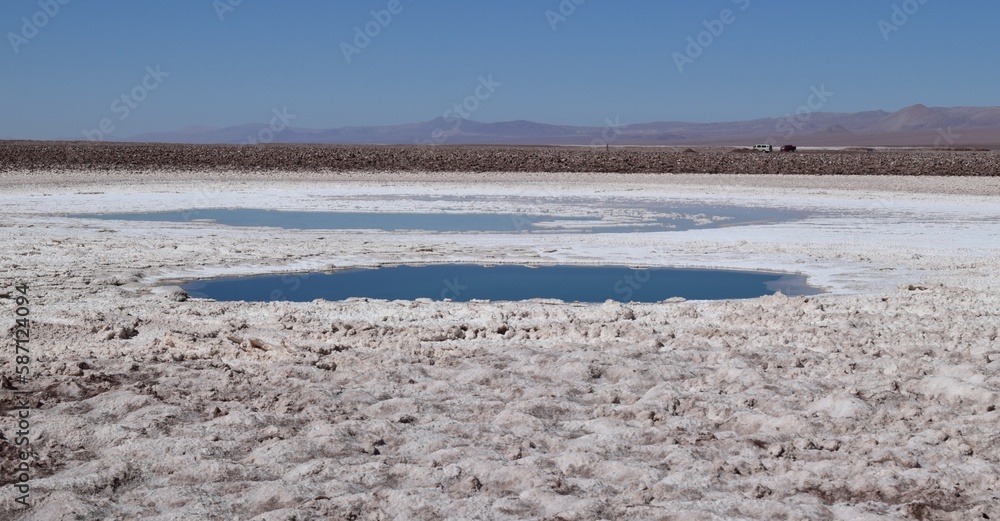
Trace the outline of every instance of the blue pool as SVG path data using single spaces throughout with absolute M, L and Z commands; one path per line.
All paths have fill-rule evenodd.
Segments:
M 76 214 L 67 215 L 72 218 L 148 222 L 210 222 L 228 226 L 274 227 L 288 229 L 358 230 L 498 233 L 621 233 L 678 231 L 782 222 L 803 218 L 806 214 L 800 211 L 766 208 L 637 205 L 633 207 L 592 207 L 585 209 L 589 216 L 568 217 L 530 213 L 417 213 L 290 211 L 243 208 L 222 208 L 142 213 Z
M 283 301 L 342 300 L 353 297 L 393 300 L 411 300 L 419 298 L 460 301 L 479 300 L 514 301 L 537 298 L 558 299 L 568 302 L 603 302 L 609 299 L 622 302 L 657 302 L 675 297 L 702 300 L 753 298 L 781 292 L 787 295 L 810 295 L 820 293 L 819 289 L 808 285 L 804 276 L 792 274 L 705 269 L 659 268 L 638 269 L 622 266 L 552 266 L 532 267 L 516 265 L 489 266 L 466 264 L 445 264 L 422 266 L 405 265 L 372 269 L 352 269 L 323 273 L 241 277 L 194 281 L 182 286 L 191 296 L 224 301 Z

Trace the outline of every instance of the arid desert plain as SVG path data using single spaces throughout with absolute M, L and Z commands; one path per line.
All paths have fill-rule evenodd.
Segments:
M 0 291 L 4 354 L 0 359 L 4 388 L 30 390 L 30 511 L 16 501 L 16 476 L 5 472 L 0 514 L 3 519 L 321 519 L 770 520 L 1000 519 L 1000 177 L 848 176 L 522 172 L 163 169 L 117 165 L 113 168 L 12 168 L 0 173 Z M 377 300 L 233 303 L 194 297 L 178 288 L 185 281 L 229 275 L 320 272 L 349 267 L 452 262 L 700 267 L 801 272 L 822 295 L 709 301 L 673 299 L 655 303 L 474 302 Z M 639 200 L 790 209 L 805 215 L 788 221 L 649 233 L 444 233 L 413 231 L 309 230 L 226 226 L 211 222 L 149 222 L 77 219 L 69 214 L 232 208 L 317 211 L 480 212 L 591 215 L 612 200 L 622 209 Z M 24 384 L 14 379 L 17 287 L 25 287 L 30 309 L 30 376 Z M 7 469 L 18 465 L 18 408 L 7 392 L 0 421 L 0 455 Z M 292 276 L 284 292 L 310 280 Z

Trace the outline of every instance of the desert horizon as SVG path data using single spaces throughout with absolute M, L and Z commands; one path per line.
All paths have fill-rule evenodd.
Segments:
M 308 129 L 290 125 L 296 117 L 285 109 L 275 111 L 270 123 L 251 123 L 227 127 L 191 125 L 177 131 L 144 133 L 112 141 L 190 144 L 243 144 L 298 143 L 302 144 L 535 145 L 644 146 L 726 145 L 733 146 L 761 143 L 813 146 L 895 146 L 936 147 L 977 146 L 1000 147 L 1000 107 L 968 107 L 932 108 L 917 103 L 894 112 L 876 110 L 853 113 L 831 113 L 814 111 L 806 104 L 793 114 L 742 121 L 716 122 L 624 122 L 618 117 L 605 119 L 603 127 L 585 127 L 520 120 L 485 123 L 463 118 L 457 113 L 419 122 L 395 125 Z M 102 135 L 84 132 L 81 137 L 94 141 L 104 140 Z

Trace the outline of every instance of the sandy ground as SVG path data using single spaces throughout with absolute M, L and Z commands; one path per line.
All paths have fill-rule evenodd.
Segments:
M 10 485 L 0 499 L 4 519 L 853 519 L 1000 519 L 1000 356 L 997 273 L 1000 266 L 1000 186 L 995 178 L 774 177 L 514 174 L 190 174 L 14 171 L 1 177 L 0 302 L 13 325 L 15 282 L 29 283 L 32 326 L 31 435 L 33 449 L 30 510 L 22 510 Z M 734 301 L 672 301 L 656 304 L 474 303 L 386 301 L 223 303 L 188 298 L 166 281 L 231 274 L 304 271 L 388 263 L 454 261 L 704 266 L 799 271 L 828 292 L 818 297 L 771 297 Z M 634 198 L 792 208 L 811 212 L 806 220 L 777 224 L 652 234 L 477 235 L 308 231 L 224 227 L 208 223 L 127 223 L 72 220 L 58 215 L 65 212 L 163 210 L 227 206 L 285 209 L 586 212 L 586 200 L 626 203 Z M 6 469 L 16 465 L 17 414 L 11 390 L 4 390 L 0 421 L 0 452 Z M 5 329 L 1 372 L 13 375 L 13 327 Z M 579 209 L 548 204 L 538 196 L 583 198 Z M 309 278 L 290 277 L 282 291 L 292 292 Z M 432 196 L 483 198 L 475 204 Z

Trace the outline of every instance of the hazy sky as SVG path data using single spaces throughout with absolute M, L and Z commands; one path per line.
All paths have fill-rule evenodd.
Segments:
M 997 105 L 1000 3 L 995 0 L 836 0 L 616 0 L 1 0 L 0 27 L 5 35 L 0 54 L 0 138 L 83 138 L 82 131 L 104 127 L 115 137 L 193 125 L 220 126 L 269 121 L 275 109 L 287 109 L 294 126 L 317 128 L 404 123 L 431 119 L 464 101 L 470 118 L 482 121 L 529 119 L 541 122 L 601 126 L 606 118 L 618 118 L 621 124 L 655 121 L 723 121 L 787 115 L 808 101 L 814 87 L 830 93 L 820 105 L 823 111 L 895 110 L 918 102 L 932 106 Z

